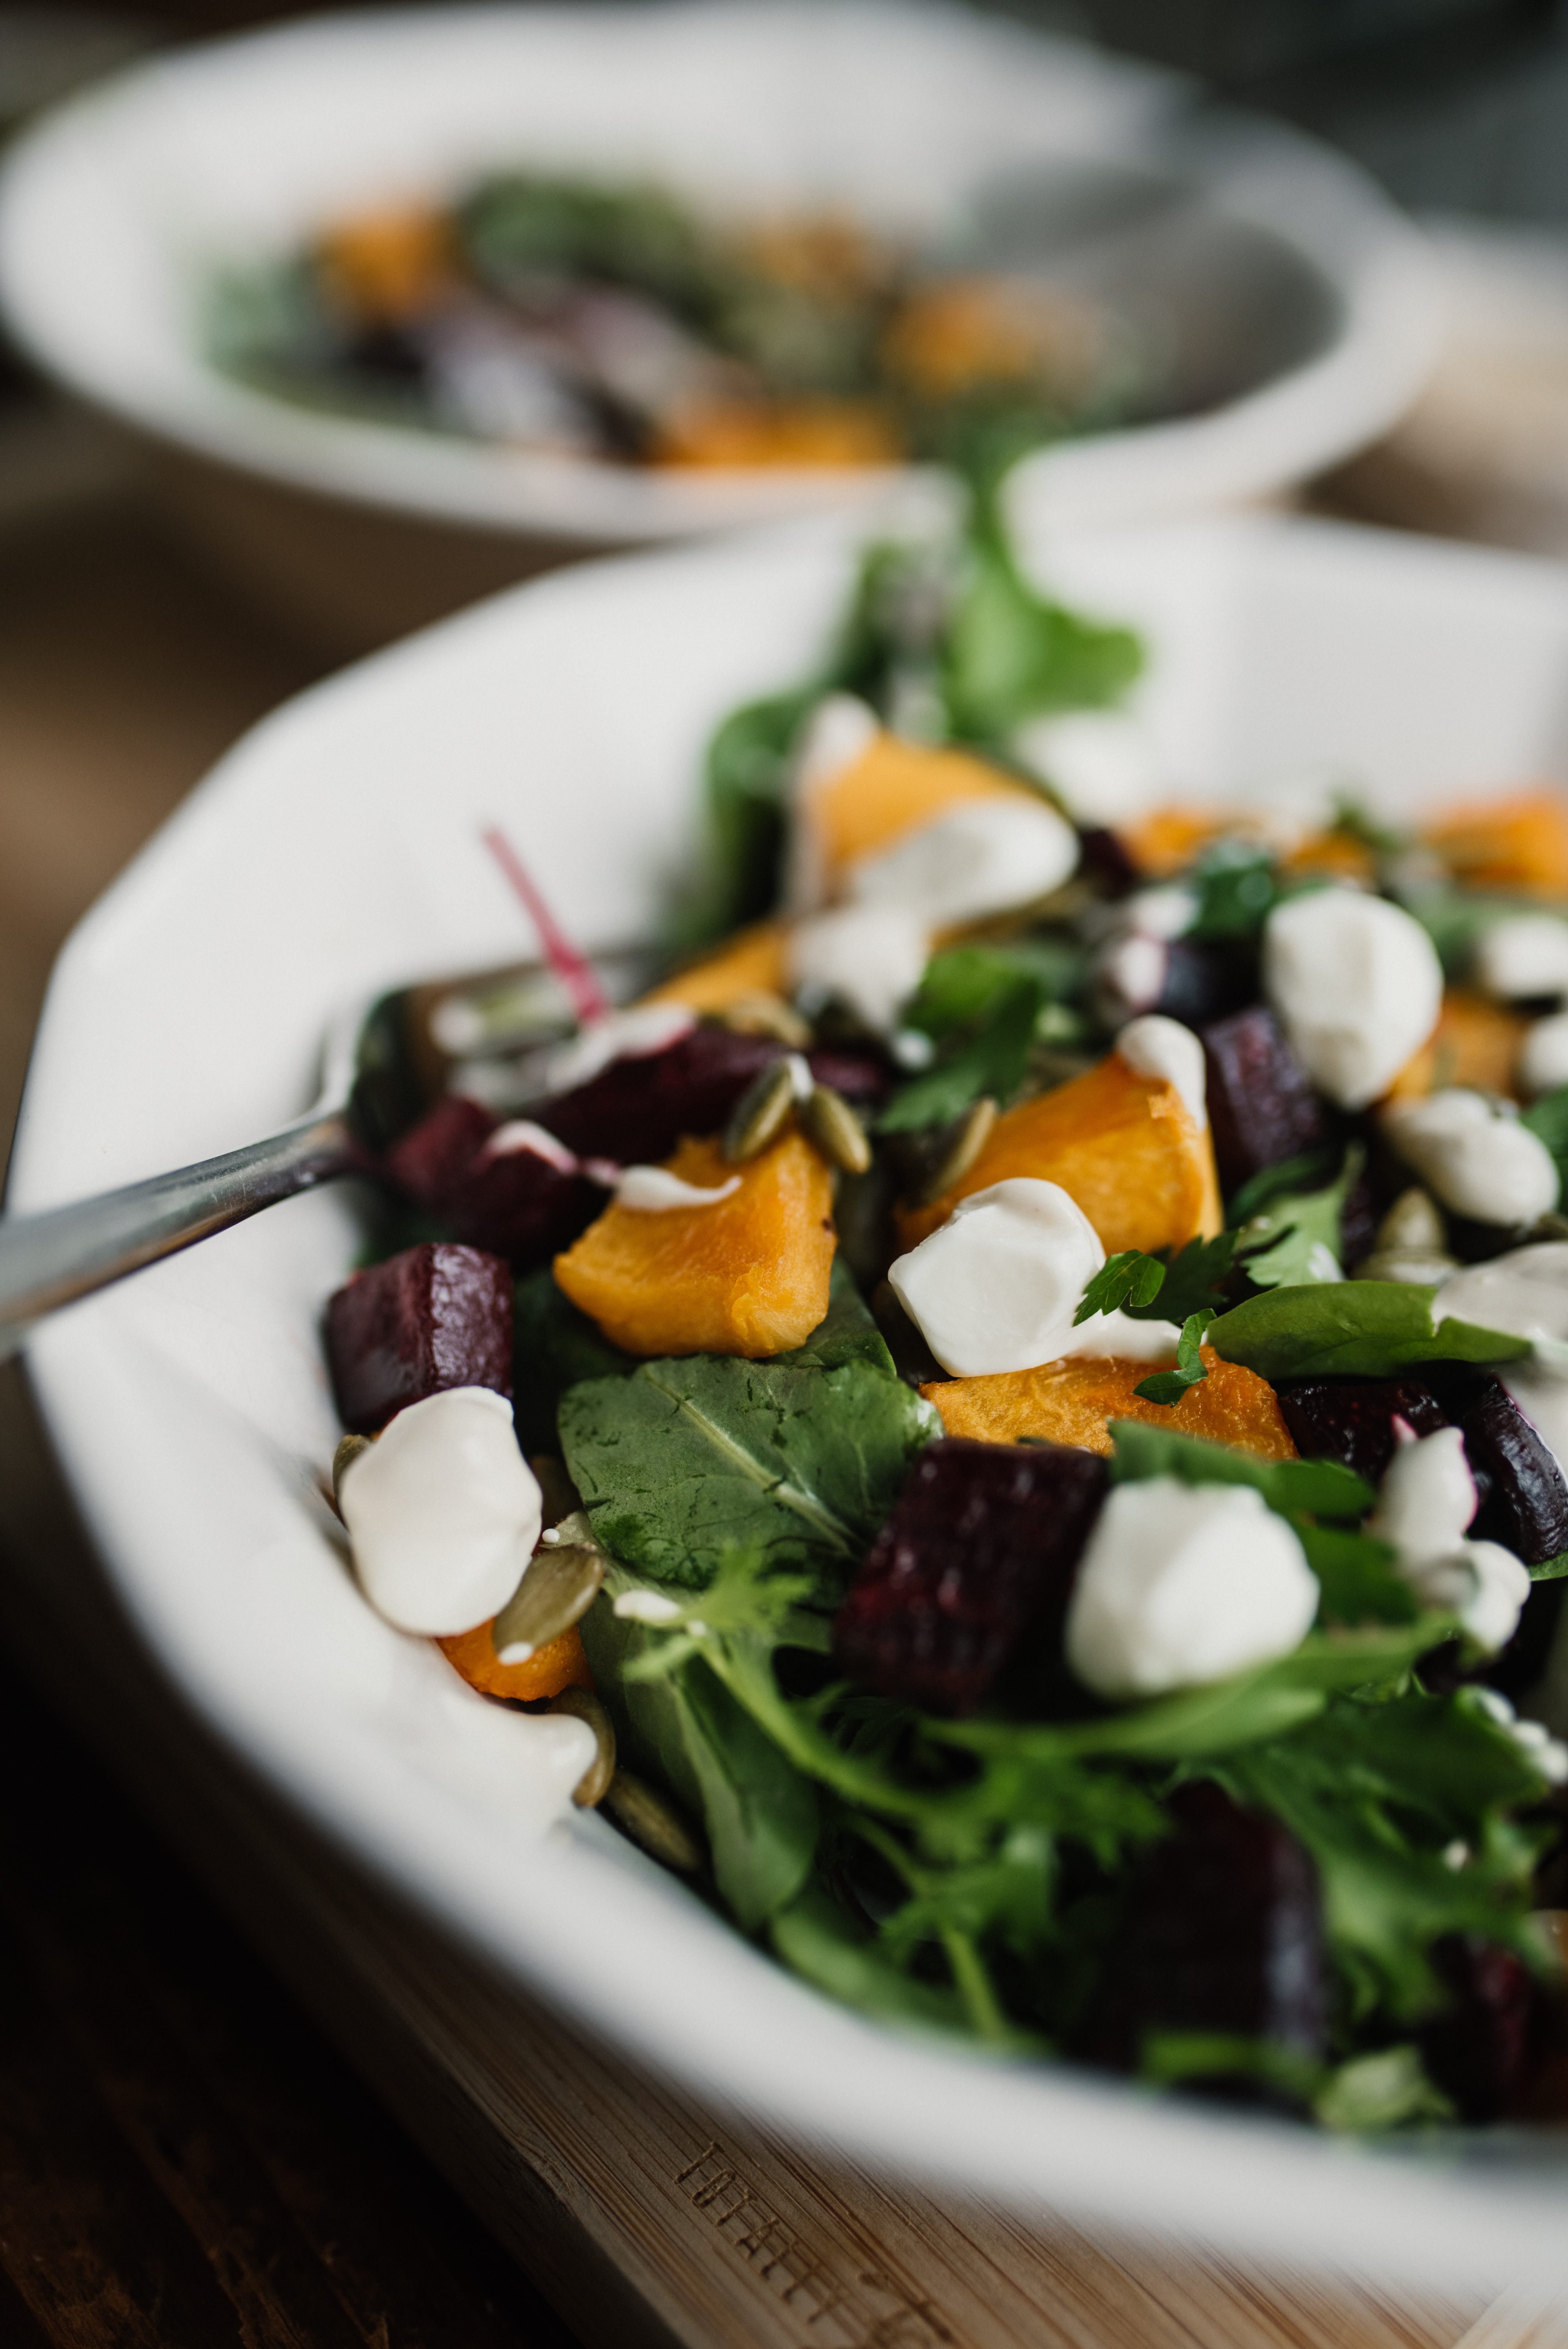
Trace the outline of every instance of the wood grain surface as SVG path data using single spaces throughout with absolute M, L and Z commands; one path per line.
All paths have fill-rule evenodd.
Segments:
M 1096 2239 L 1053 2218 L 957 2205 L 799 2150 L 748 2117 L 712 2110 L 595 2044 L 456 1947 L 283 1806 L 195 1720 L 126 1624 L 59 1485 L 18 1367 L 0 1371 L 0 1631 L 105 1764 L 89 1760 L 20 1684 L 0 1683 L 0 2344 L 186 2349 L 211 2343 L 491 2348 L 519 2343 L 626 2349 L 1564 2349 L 1568 2330 L 1523 2305 L 1401 2296 L 1330 2278 L 1255 2272 L 1197 2248 Z M 75 915 L 240 728 L 315 672 L 316 657 L 185 564 L 145 508 L 100 494 L 7 528 L 0 478 L 0 1115 L 7 1123 L 48 958 Z M 146 1826 L 136 1806 L 159 1817 L 181 1858 Z M 211 1906 L 200 1876 L 266 1964 Z M 530 2271 L 570 2333 L 522 2281 Z

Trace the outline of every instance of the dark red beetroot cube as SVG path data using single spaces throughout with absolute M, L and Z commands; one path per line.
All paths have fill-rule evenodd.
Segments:
M 834 1625 L 834 1657 L 853 1678 L 884 1696 L 951 1715 L 970 1712 L 986 1693 L 1026 1633 L 1046 1640 L 1058 1632 L 1078 1560 L 1105 1493 L 1108 1464 L 1095 1453 L 1053 1444 L 1014 1446 L 943 1438 L 923 1453 L 857 1574 Z
M 1498 1541 L 1530 1566 L 1556 1557 L 1568 1548 L 1568 1487 L 1555 1456 L 1499 1380 L 1489 1376 L 1480 1381 L 1480 1392 L 1460 1417 L 1466 1453 L 1483 1500 L 1470 1531 L 1473 1537 Z
M 891 1081 L 888 1062 L 871 1050 L 842 1048 L 826 1048 L 810 1052 L 806 1057 L 816 1081 L 855 1103 L 879 1103 L 888 1092 Z
M 1449 1423 L 1440 1403 L 1425 1382 L 1413 1380 L 1345 1381 L 1306 1379 L 1277 1389 L 1282 1416 L 1303 1458 L 1336 1460 L 1376 1486 L 1381 1480 L 1397 1446 L 1393 1418 L 1401 1416 L 1418 1437 L 1436 1433 Z
M 513 1316 L 512 1270 L 501 1258 L 465 1246 L 425 1243 L 356 1275 L 327 1304 L 325 1329 L 328 1361 L 340 1418 L 352 1433 L 375 1433 L 397 1410 L 437 1392 L 462 1386 L 482 1386 L 511 1397 Z
M 1118 1939 L 1102 1961 L 1102 1974 L 1078 2053 L 1119 2070 L 1135 2069 L 1144 2036 L 1152 2032 L 1213 2033 L 1262 2039 L 1312 2059 L 1324 2051 L 1325 1991 L 1320 1892 L 1315 1866 L 1305 1848 L 1271 1816 L 1242 1808 L 1211 1782 L 1179 1788 L 1165 1806 L 1172 1832 L 1148 1846 L 1132 1871 Z M 1244 2082 L 1217 2084 L 1248 2093 Z
M 682 1134 L 705 1135 L 718 1131 L 754 1077 L 784 1050 L 776 1040 L 697 1026 L 659 1052 L 616 1060 L 585 1084 L 537 1107 L 534 1118 L 582 1158 L 599 1157 L 621 1163 L 655 1163 L 669 1156 Z
M 1324 1143 L 1327 1133 L 1323 1108 L 1272 1014 L 1260 1005 L 1202 1029 L 1207 1070 L 1207 1101 L 1219 1174 L 1227 1194 L 1258 1172 Z
M 1542 2012 L 1537 1989 L 1529 1970 L 1512 1951 L 1476 1937 L 1448 1936 L 1431 1952 L 1435 1968 L 1449 1993 L 1449 2010 L 1423 2031 L 1420 2044 L 1426 2067 L 1436 2084 L 1453 2099 L 1462 2119 L 1477 2124 L 1496 2120 L 1508 2109 L 1526 2083 Z
M 459 1237 L 476 1246 L 508 1257 L 515 1268 L 525 1269 L 569 1245 L 606 1206 L 605 1191 L 581 1173 L 573 1155 L 541 1130 L 520 1122 L 500 1127 L 480 1149 L 457 1187 L 450 1205 L 450 1219 Z
M 507 1257 L 516 1268 L 526 1268 L 571 1243 L 602 1208 L 604 1194 L 580 1173 L 572 1154 L 542 1130 L 519 1123 L 502 1127 L 489 1111 L 458 1095 L 443 1100 L 388 1153 L 384 1167 L 388 1178 L 416 1204 L 448 1225 L 461 1241 Z
M 488 1109 L 460 1094 L 446 1095 L 387 1152 L 382 1166 L 387 1179 L 416 1206 L 436 1217 L 448 1218 L 450 1202 L 470 1164 L 500 1122 Z

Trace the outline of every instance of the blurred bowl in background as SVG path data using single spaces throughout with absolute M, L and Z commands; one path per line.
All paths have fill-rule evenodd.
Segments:
M 573 556 L 885 496 L 901 475 L 891 469 L 652 471 L 544 453 L 297 406 L 221 374 L 204 357 L 201 303 L 217 268 L 284 252 L 336 212 L 453 191 L 480 171 L 522 165 L 660 181 L 711 207 L 754 212 L 836 207 L 880 227 L 1043 277 L 1119 316 L 1155 364 L 1140 420 L 1039 451 L 1016 477 L 1028 515 L 1086 523 L 1272 495 L 1383 431 L 1416 394 L 1434 347 L 1435 309 L 1421 240 L 1356 171 L 1296 135 L 1203 112 L 1181 78 L 953 9 L 766 0 L 750 6 L 468 8 L 315 20 L 150 61 L 65 106 L 21 140 L 0 189 L 0 296 L 15 336 L 49 375 L 147 439 L 175 510 L 217 559 L 345 648 L 384 640 L 504 582 Z
M 1387 438 L 1346 466 L 1325 485 L 1326 501 L 1338 512 L 1408 528 L 1496 543 L 1560 557 L 1568 555 L 1568 242 L 1560 232 L 1451 218 L 1429 224 L 1444 299 L 1446 331 L 1436 366 L 1416 402 Z

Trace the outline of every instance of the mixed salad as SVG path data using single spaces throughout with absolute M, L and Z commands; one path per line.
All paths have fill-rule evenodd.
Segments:
M 387 1049 L 361 1109 L 382 1119 L 383 1224 L 367 1262 L 330 1301 L 325 1340 L 344 1425 L 334 1485 L 365 1597 L 497 1702 L 576 1715 L 583 1775 L 575 1789 L 765 1949 L 828 1993 L 889 2023 L 1279 2107 L 1348 2130 L 1561 2115 L 1568 2058 L 1558 1986 L 1568 1940 L 1568 1637 L 1557 1628 L 1568 1554 L 1568 801 L 1537 791 L 1391 829 L 1326 779 L 1295 776 L 1233 808 L 1182 802 L 1126 701 L 1143 658 L 1135 636 L 1052 603 L 1026 577 L 985 494 L 965 526 L 874 549 L 820 673 L 729 716 L 707 753 L 708 862 L 668 975 L 620 1009 L 552 928 L 550 951 L 577 1013 L 542 1040 L 537 981 L 416 990 L 384 1006 Z M 414 1030 L 435 1103 L 414 1115 L 393 1079 Z
M 395 206 L 336 220 L 285 258 L 223 271 L 209 289 L 203 331 L 210 357 L 228 374 L 294 401 L 561 455 L 657 467 L 851 466 L 897 463 L 912 457 L 964 458 L 976 440 L 1006 436 L 1015 450 L 1123 414 L 1136 392 L 1147 405 L 1153 356 L 1103 306 L 1032 273 L 924 254 L 839 213 L 718 222 L 659 187 L 515 172 L 484 179 L 449 202 Z

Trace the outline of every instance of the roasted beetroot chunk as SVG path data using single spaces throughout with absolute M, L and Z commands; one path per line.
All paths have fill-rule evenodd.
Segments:
M 682 1136 L 716 1133 L 759 1071 L 781 1056 L 786 1048 L 774 1039 L 698 1025 L 657 1053 L 618 1059 L 586 1083 L 535 1108 L 530 1114 L 579 1155 L 627 1163 L 653 1163 L 669 1156 Z M 887 1065 L 872 1050 L 829 1049 L 808 1055 L 816 1080 L 857 1102 L 879 1101 L 888 1085 Z
M 328 1361 L 340 1419 L 352 1433 L 375 1433 L 397 1410 L 437 1392 L 456 1387 L 482 1386 L 511 1397 L 513 1310 L 512 1270 L 502 1259 L 465 1246 L 425 1243 L 356 1275 L 327 1304 L 325 1330 Z
M 1288 1432 L 1304 1459 L 1333 1459 L 1376 1485 L 1379 1483 L 1397 1448 L 1393 1419 L 1401 1416 L 1418 1437 L 1436 1433 L 1449 1423 L 1440 1403 L 1424 1381 L 1415 1380 L 1345 1381 L 1307 1379 L 1278 1387 L 1277 1397 Z
M 1320 1892 L 1310 1856 L 1275 1819 L 1241 1807 L 1212 1783 L 1180 1787 L 1165 1806 L 1173 1832 L 1148 1846 L 1133 1870 L 1119 1935 L 1107 1961 L 1079 2052 L 1120 2071 L 1136 2069 L 1144 2038 L 1150 2033 L 1209 2033 L 1264 2040 L 1303 2056 L 1318 2057 L 1324 2049 L 1325 1987 Z
M 1541 2002 L 1529 1969 L 1511 1951 L 1475 1937 L 1449 1936 L 1431 1951 L 1434 1966 L 1450 1995 L 1450 2009 L 1421 2033 L 1421 2048 L 1428 2073 L 1455 2104 L 1462 2119 L 1475 2124 L 1496 2120 L 1509 2109 L 1525 2085 L 1538 2032 Z
M 531 1115 L 581 1157 L 603 1157 L 620 1163 L 654 1163 L 669 1156 L 682 1134 L 705 1135 L 718 1131 L 755 1075 L 784 1050 L 776 1040 L 698 1025 L 658 1052 L 616 1060 L 587 1082 L 537 1107 Z
M 1078 1563 L 1105 1491 L 1108 1464 L 1094 1453 L 1052 1444 L 1013 1446 L 942 1438 L 921 1456 L 863 1562 L 835 1622 L 833 1654 L 851 1677 L 882 1695 L 948 1715 L 968 1713 L 983 1699 L 1026 1634 L 1048 1640 L 1058 1631 Z
M 416 1206 L 433 1216 L 448 1217 L 451 1201 L 470 1164 L 499 1123 L 493 1113 L 478 1102 L 459 1094 L 449 1094 L 437 1102 L 387 1153 L 382 1165 L 387 1179 Z
M 500 1124 L 490 1112 L 459 1095 L 444 1099 L 387 1155 L 385 1174 L 415 1204 L 443 1221 L 462 1242 L 507 1257 L 517 1269 L 527 1269 L 571 1243 L 603 1207 L 604 1193 L 579 1172 L 571 1154 L 541 1131 L 531 1142 L 525 1123 Z
M 806 1056 L 815 1081 L 852 1102 L 862 1105 L 880 1102 L 890 1089 L 891 1079 L 888 1062 L 874 1052 L 841 1046 L 814 1050 Z
M 1470 1530 L 1474 1537 L 1494 1540 L 1510 1549 L 1528 1566 L 1540 1563 L 1568 1550 L 1568 1487 L 1553 1454 L 1499 1380 L 1488 1376 L 1478 1382 L 1480 1391 L 1460 1419 L 1467 1454 L 1483 1502 Z
M 1327 1136 L 1324 1111 L 1272 1014 L 1263 1006 L 1254 1006 L 1202 1030 L 1207 1069 L 1207 1099 L 1219 1174 L 1227 1195 L 1256 1173 L 1324 1143 Z

